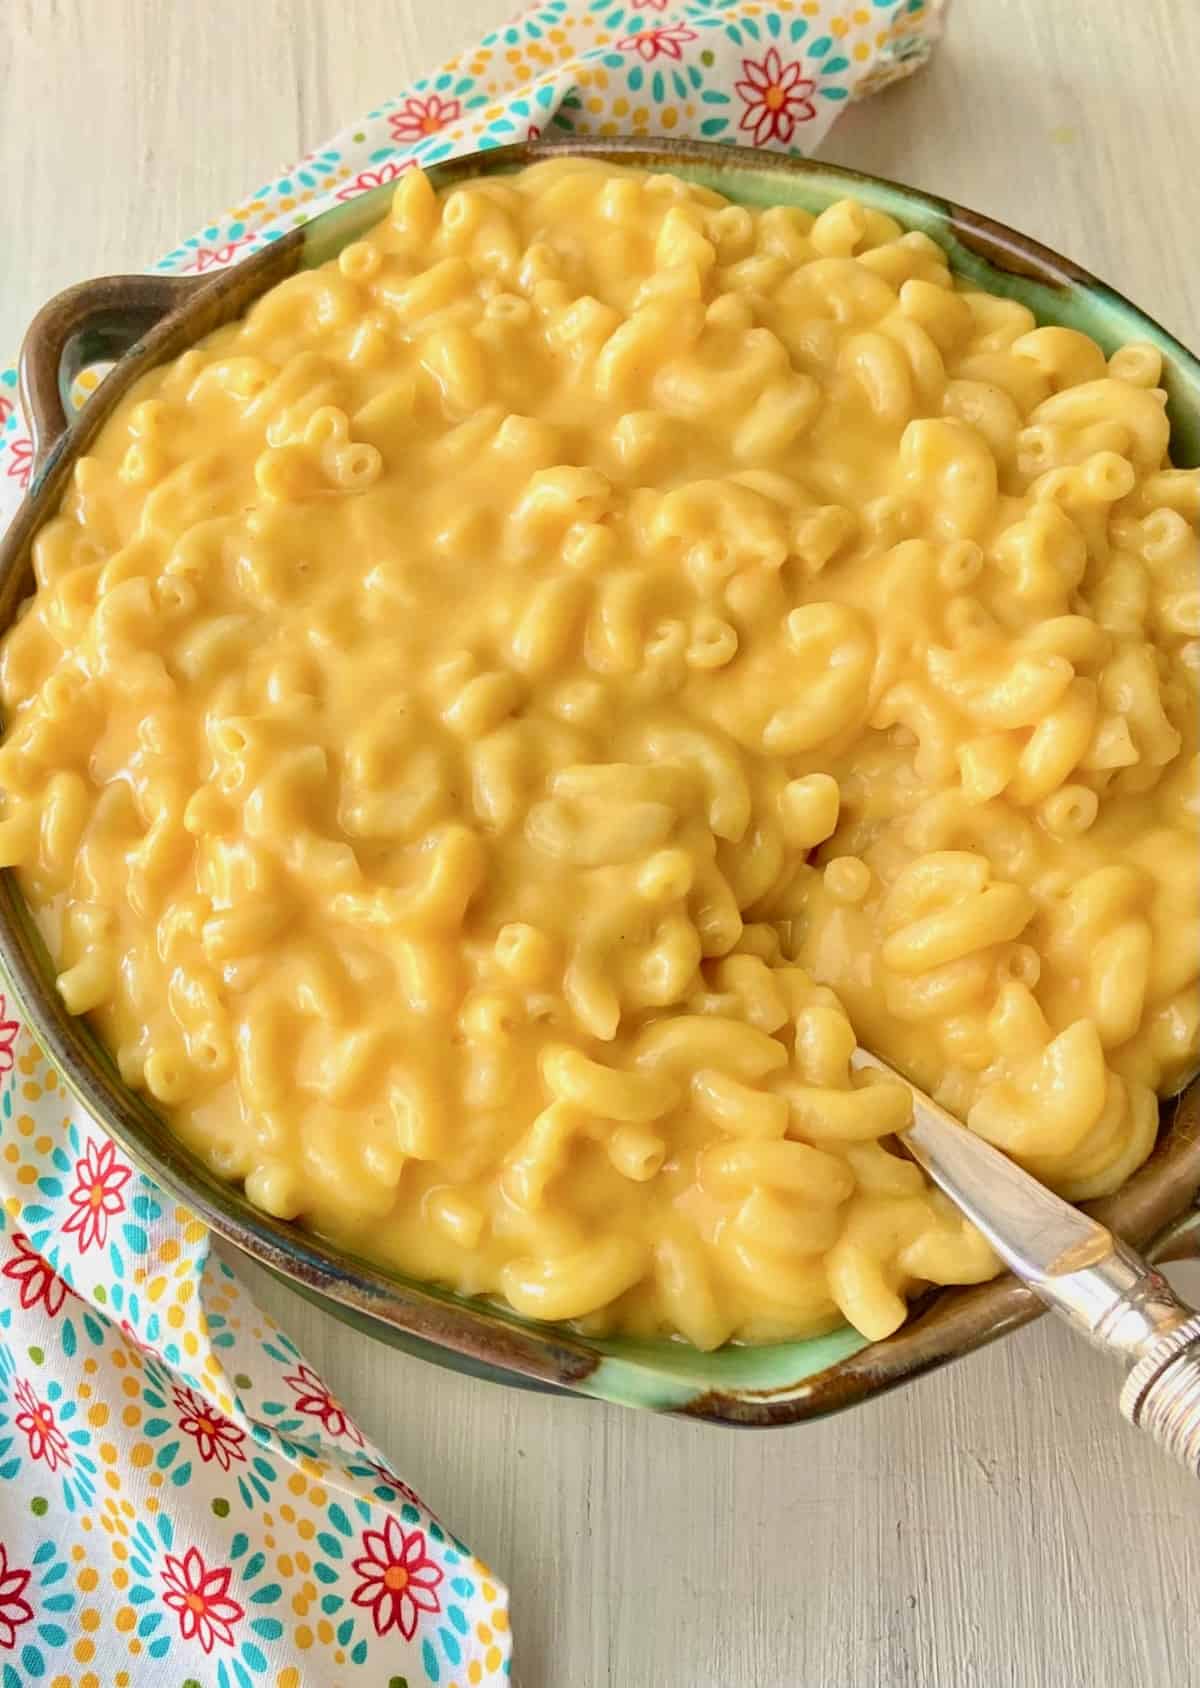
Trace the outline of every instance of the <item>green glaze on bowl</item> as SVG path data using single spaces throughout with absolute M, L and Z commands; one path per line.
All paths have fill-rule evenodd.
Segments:
M 524 1321 L 502 1309 L 383 1272 L 322 1239 L 257 1211 L 238 1189 L 222 1184 L 177 1142 L 145 1101 L 123 1087 L 110 1059 L 85 1026 L 67 1014 L 11 871 L 0 872 L 0 961 L 25 1014 L 72 1091 L 142 1169 L 219 1233 L 341 1319 L 410 1353 L 494 1381 L 698 1416 L 716 1422 L 763 1426 L 793 1423 L 843 1409 L 979 1347 L 1039 1315 L 1040 1302 L 1010 1276 L 979 1286 L 933 1291 L 914 1304 L 907 1325 L 886 1341 L 870 1344 L 848 1327 L 810 1340 L 702 1353 L 681 1342 L 600 1339 Z M 385 186 L 337 207 L 213 278 L 120 277 L 82 284 L 50 302 L 32 325 L 22 357 L 22 387 L 33 430 L 36 471 L 29 495 L 0 546 L 0 632 L 9 625 L 32 584 L 30 540 L 57 507 L 73 465 L 133 381 L 248 308 L 256 298 L 297 269 L 322 264 L 382 218 L 393 190 Z M 815 212 L 850 195 L 943 246 L 956 273 L 983 289 L 1020 300 L 1043 322 L 1078 328 L 1109 351 L 1132 340 L 1152 342 L 1163 354 L 1174 463 L 1200 465 L 1200 362 L 1176 340 L 1119 294 L 1059 254 L 974 212 L 894 183 L 814 162 L 695 142 L 630 140 L 505 148 L 437 165 L 429 173 L 436 185 L 515 170 L 547 156 L 569 154 L 680 175 L 748 206 L 795 205 Z M 1163 1127 L 1154 1155 L 1117 1195 L 1091 1208 L 1137 1247 L 1150 1248 L 1162 1233 L 1194 1239 L 1198 1229 L 1188 1215 L 1200 1184 L 1200 1081 L 1163 1107 Z M 97 346 L 121 359 L 69 427 L 62 400 L 64 382 Z

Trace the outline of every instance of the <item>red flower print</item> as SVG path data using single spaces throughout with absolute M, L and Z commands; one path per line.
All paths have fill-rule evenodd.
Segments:
M 197 273 L 202 273 L 229 264 L 237 250 L 252 239 L 252 235 L 245 235 L 215 248 L 200 247 L 193 258 L 184 268 Z
M 339 190 L 335 196 L 338 201 L 345 201 L 397 179 L 406 169 L 415 167 L 413 160 L 408 160 L 401 162 L 389 161 L 380 166 L 378 170 L 364 170 L 352 181 Z
M 682 59 L 682 46 L 686 43 L 698 39 L 697 32 L 682 25 L 671 25 L 664 28 L 644 30 L 621 39 L 617 44 L 619 50 L 626 52 L 636 52 L 647 64 L 660 56 L 678 61 Z
M 64 1231 L 77 1233 L 80 1254 L 85 1253 L 94 1242 L 102 1248 L 106 1243 L 110 1216 L 125 1211 L 126 1203 L 120 1192 L 132 1175 L 132 1169 L 117 1161 L 114 1144 L 107 1139 L 100 1145 L 91 1140 L 75 1167 L 77 1183 L 68 1196 L 74 1210 L 63 1226 Z
M 633 6 L 634 10 L 655 10 L 659 12 L 665 12 L 668 0 L 633 0 Z
M 434 133 L 459 119 L 461 115 L 461 105 L 458 99 L 443 100 L 437 93 L 431 93 L 424 99 L 412 95 L 389 119 L 392 137 L 397 140 L 416 141 Z
M 13 1046 L 20 1029 L 20 1021 L 5 1018 L 7 1007 L 5 996 L 0 993 L 0 1074 L 6 1074 L 12 1070 L 15 1058 Z
M 29 1383 L 23 1379 L 18 1381 L 14 1390 L 14 1399 L 20 1409 L 15 1418 L 15 1425 L 27 1436 L 31 1458 L 45 1462 L 50 1470 L 55 1472 L 60 1464 L 70 1467 L 71 1461 L 67 1440 L 55 1421 L 53 1410 L 48 1404 L 40 1402 Z
M 129 1344 L 142 1352 L 155 1353 L 154 1349 L 145 1343 L 132 1324 L 126 1319 L 121 1319 L 118 1327 Z
M 419 1507 L 426 1506 L 420 1496 L 405 1482 L 393 1473 L 387 1466 L 375 1461 L 367 1461 L 369 1467 L 384 1482 L 410 1503 Z
M 17 438 L 11 448 L 11 458 L 7 471 L 7 477 L 16 479 L 22 491 L 27 489 L 32 475 L 33 455 L 32 441 L 28 438 Z
M 528 129 L 526 138 L 530 143 L 539 140 L 542 132 L 540 127 L 535 124 L 531 124 Z
M 284 1380 L 292 1389 L 296 1397 L 296 1406 L 299 1411 L 316 1417 L 331 1436 L 347 1436 L 359 1446 L 363 1445 L 362 1434 L 320 1379 L 307 1364 L 301 1363 L 297 1374 L 286 1375 Z
M 205 1655 L 211 1653 L 215 1640 L 230 1648 L 235 1644 L 232 1625 L 245 1616 L 244 1608 L 227 1593 L 232 1574 L 232 1567 L 207 1568 L 198 1550 L 192 1546 L 182 1560 L 171 1554 L 166 1555 L 161 1576 L 167 1590 L 163 1597 L 164 1603 L 180 1617 L 180 1634 L 185 1641 L 198 1638 Z
M 13 412 L 15 407 L 12 400 L 0 393 L 0 425 L 5 424 Z
M 736 90 L 747 106 L 738 128 L 753 131 L 753 145 L 762 146 L 773 140 L 790 144 L 797 122 L 815 119 L 816 113 L 811 97 L 815 89 L 815 82 L 802 76 L 802 63 L 796 60 L 784 66 L 776 49 L 771 47 L 761 62 L 743 59 L 745 79 L 736 83 Z
M 413 1640 L 420 1612 L 438 1613 L 441 1601 L 435 1592 L 444 1572 L 426 1552 L 425 1536 L 419 1529 L 406 1533 L 395 1517 L 388 1518 L 382 1531 L 366 1530 L 362 1536 L 363 1555 L 353 1562 L 353 1568 L 363 1578 L 352 1594 L 352 1604 L 371 1609 L 376 1634 L 380 1637 L 396 1626 L 406 1640 Z
M 15 1650 L 17 1638 L 16 1633 L 17 1627 L 32 1620 L 34 1616 L 33 1608 L 22 1596 L 30 1580 L 31 1571 L 10 1568 L 6 1548 L 0 1542 L 0 1649 Z
M 146 1342 L 127 1319 L 120 1319 L 118 1327 L 128 1343 L 142 1354 L 155 1360 L 159 1359 L 159 1351 L 154 1345 Z
M 5 1264 L 0 1275 L 12 1280 L 20 1285 L 19 1296 L 21 1308 L 29 1311 L 41 1302 L 52 1319 L 62 1309 L 69 1287 L 55 1272 L 48 1262 L 35 1250 L 22 1232 L 13 1232 L 11 1240 L 16 1257 Z
M 178 1427 L 195 1439 L 204 1463 L 216 1461 L 224 1471 L 229 1471 L 232 1461 L 245 1462 L 246 1456 L 242 1449 L 246 1433 L 193 1391 L 181 1386 L 173 1386 L 173 1398 L 179 1414 Z

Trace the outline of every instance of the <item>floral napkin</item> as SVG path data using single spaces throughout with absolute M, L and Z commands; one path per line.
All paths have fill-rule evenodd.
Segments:
M 320 1684 L 491 1684 L 507 1675 L 510 1648 L 506 1591 L 472 1552 L 436 1519 L 209 1247 L 204 1226 L 136 1170 L 71 1098 L 29 1034 L 0 997 L 0 1196 L 0 1683 L 119 1688 L 153 1681 L 160 1688 L 304 1688 Z
M 209 1247 L 205 1226 L 140 1174 L 65 1090 L 4 991 L 0 1009 L 0 1688 L 335 1688 L 352 1682 L 373 1688 L 466 1687 L 503 1680 L 511 1666 L 507 1592 L 487 1567 L 431 1513 Z M 811 153 L 847 101 L 889 84 L 923 62 L 937 33 L 942 0 L 545 0 L 422 79 L 173 250 L 156 268 L 198 274 L 229 264 L 329 206 L 453 154 L 551 135 L 682 135 Z M 11 368 L 0 371 L 0 528 L 30 482 L 32 451 Z M 85 372 L 80 398 L 99 377 Z

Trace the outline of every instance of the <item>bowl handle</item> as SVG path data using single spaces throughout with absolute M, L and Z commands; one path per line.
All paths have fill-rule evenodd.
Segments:
M 1157 1264 L 1200 1259 L 1200 1205 L 1194 1205 L 1175 1221 L 1146 1248 L 1147 1257 Z
M 39 476 L 70 425 L 66 397 L 79 371 L 93 363 L 115 361 L 167 315 L 178 308 L 207 278 L 158 275 L 129 275 L 98 278 L 73 285 L 50 300 L 36 315 L 26 334 L 20 357 L 21 394 L 33 442 L 33 471 Z

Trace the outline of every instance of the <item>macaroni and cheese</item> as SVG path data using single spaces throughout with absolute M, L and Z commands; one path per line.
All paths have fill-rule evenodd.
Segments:
M 1171 469 L 1158 352 L 1139 344 L 1115 352 L 953 279 L 938 245 L 855 203 L 755 212 L 683 181 L 568 158 L 438 192 L 409 169 L 379 227 L 136 385 L 107 424 L 33 551 L 38 589 L 3 646 L 0 855 L 43 920 L 66 1006 L 93 1019 L 130 1084 L 150 1094 L 184 1142 L 259 1204 L 404 1272 L 597 1331 L 677 1332 L 701 1347 L 808 1334 L 848 1320 L 873 1339 L 898 1327 L 914 1287 L 986 1279 L 997 1265 L 985 1243 L 891 1141 L 910 1115 L 907 1089 L 849 1066 L 857 1035 L 1053 1187 L 1077 1200 L 1113 1191 L 1151 1151 L 1160 1093 L 1184 1079 L 1200 1049 L 1197 728 L 1200 472 Z

